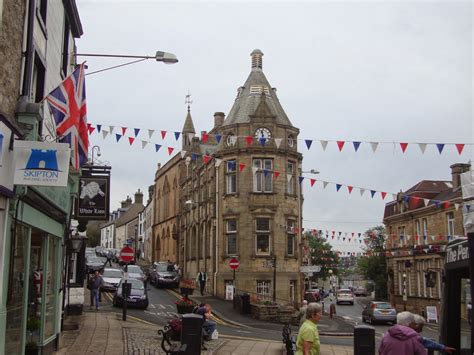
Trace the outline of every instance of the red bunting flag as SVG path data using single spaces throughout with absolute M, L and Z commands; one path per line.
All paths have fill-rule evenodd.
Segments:
M 339 151 L 342 151 L 343 147 L 345 143 L 345 141 L 337 141 L 337 146 L 338 144 Z
M 280 173 L 281 172 L 275 171 L 274 172 L 274 177 L 277 178 L 279 177 Z
M 310 178 L 310 184 L 312 188 L 313 186 L 316 181 L 316 179 L 314 179 Z
M 464 144 L 455 144 L 456 147 L 459 154 L 460 156 L 464 148 Z
M 349 195 L 350 193 L 351 195 L 352 189 L 353 191 L 353 186 L 348 186 Z
M 122 131 L 122 135 L 125 135 L 127 128 L 128 127 L 121 127 Z
M 94 127 L 89 123 L 88 122 L 87 126 L 89 134 L 89 135 L 92 134 L 92 133 L 95 129 L 95 127 Z
M 203 143 L 207 143 L 209 138 L 209 136 L 206 132 L 202 132 L 201 138 L 202 142 Z
M 168 150 L 168 154 L 171 155 L 174 150 L 174 148 L 170 147 L 168 147 L 167 150 Z
M 443 205 L 444 209 L 445 209 L 449 208 L 450 204 L 448 201 L 446 202 L 444 202 Z
M 246 136 L 245 138 L 248 145 L 251 145 L 253 142 L 253 137 L 251 136 Z
M 161 136 L 163 140 L 165 139 L 167 132 L 168 131 L 161 130 Z
M 135 139 L 134 137 L 128 137 L 128 138 L 130 145 L 132 145 Z
M 244 169 L 246 165 L 242 163 L 240 163 L 239 166 L 239 170 L 241 173 Z
M 208 163 L 211 159 L 212 158 L 208 155 L 204 155 L 203 158 L 205 164 L 209 164 Z
M 387 193 L 385 192 L 381 192 L 382 199 L 384 199 L 386 197 Z
M 400 143 L 401 148 L 403 153 L 405 153 L 406 149 L 407 149 L 408 143 Z

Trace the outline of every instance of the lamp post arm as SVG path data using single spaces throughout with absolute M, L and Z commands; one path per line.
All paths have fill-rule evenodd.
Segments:
M 78 53 L 74 55 L 76 56 L 91 57 L 99 57 L 118 58 L 131 58 L 150 59 L 156 59 L 156 57 L 154 56 L 148 56 L 130 55 L 110 54 L 105 54 L 85 53 Z

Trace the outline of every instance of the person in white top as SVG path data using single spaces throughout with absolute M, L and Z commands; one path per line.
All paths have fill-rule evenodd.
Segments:
M 207 280 L 207 274 L 203 268 L 201 268 L 201 271 L 197 274 L 196 281 L 199 283 L 200 287 L 200 291 L 202 297 L 204 292 L 204 291 Z

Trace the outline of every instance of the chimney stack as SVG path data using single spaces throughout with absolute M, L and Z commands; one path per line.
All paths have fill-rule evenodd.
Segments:
M 127 199 L 121 202 L 121 208 L 127 208 L 131 205 L 132 201 L 130 197 L 127 194 Z
M 138 204 L 143 204 L 143 194 L 140 190 L 139 188 L 138 190 L 135 194 L 134 196 L 135 198 L 135 202 L 133 203 Z
M 452 178 L 453 190 L 457 190 L 461 186 L 460 177 L 461 174 L 470 170 L 471 165 L 469 164 L 461 163 L 457 163 L 450 166 L 451 170 Z
M 215 112 L 214 115 L 214 128 L 216 128 L 222 126 L 223 122 L 224 122 L 225 114 L 222 112 Z

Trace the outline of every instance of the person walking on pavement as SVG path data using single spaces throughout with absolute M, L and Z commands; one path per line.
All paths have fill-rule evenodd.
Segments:
M 198 274 L 196 278 L 200 286 L 200 290 L 201 296 L 203 296 L 205 287 L 207 280 L 207 274 L 202 267 L 201 270 Z
M 435 340 L 424 337 L 421 337 L 421 340 L 424 347 L 429 350 L 435 350 L 441 353 L 445 353 L 450 354 L 456 351 L 456 349 L 451 347 L 448 347 L 443 344 L 436 342 Z M 422 316 L 415 314 L 414 315 L 415 319 L 415 323 L 412 329 L 414 329 L 417 333 L 421 333 L 425 324 L 425 320 Z
M 111 264 L 112 256 L 112 252 L 109 250 L 107 253 L 106 257 L 107 259 L 104 265 L 104 268 L 107 264 L 108 262 L 109 264 L 109 266 L 112 267 L 112 262 Z
M 94 275 L 91 279 L 90 281 L 91 287 L 91 291 L 97 312 L 100 308 L 100 290 L 104 283 L 103 279 L 99 271 L 96 270 Z M 91 310 L 93 306 L 91 303 Z
M 421 341 L 421 337 L 413 328 L 415 325 L 415 318 L 412 313 L 405 311 L 397 314 L 397 324 L 388 330 L 383 337 L 379 349 L 379 355 L 396 355 L 400 354 L 409 355 L 426 355 L 426 351 Z
M 316 324 L 320 321 L 322 314 L 322 308 L 320 304 L 314 302 L 308 303 L 306 314 L 306 319 L 301 326 L 298 332 L 296 343 L 296 350 L 295 355 L 320 355 L 320 341 L 318 329 Z

